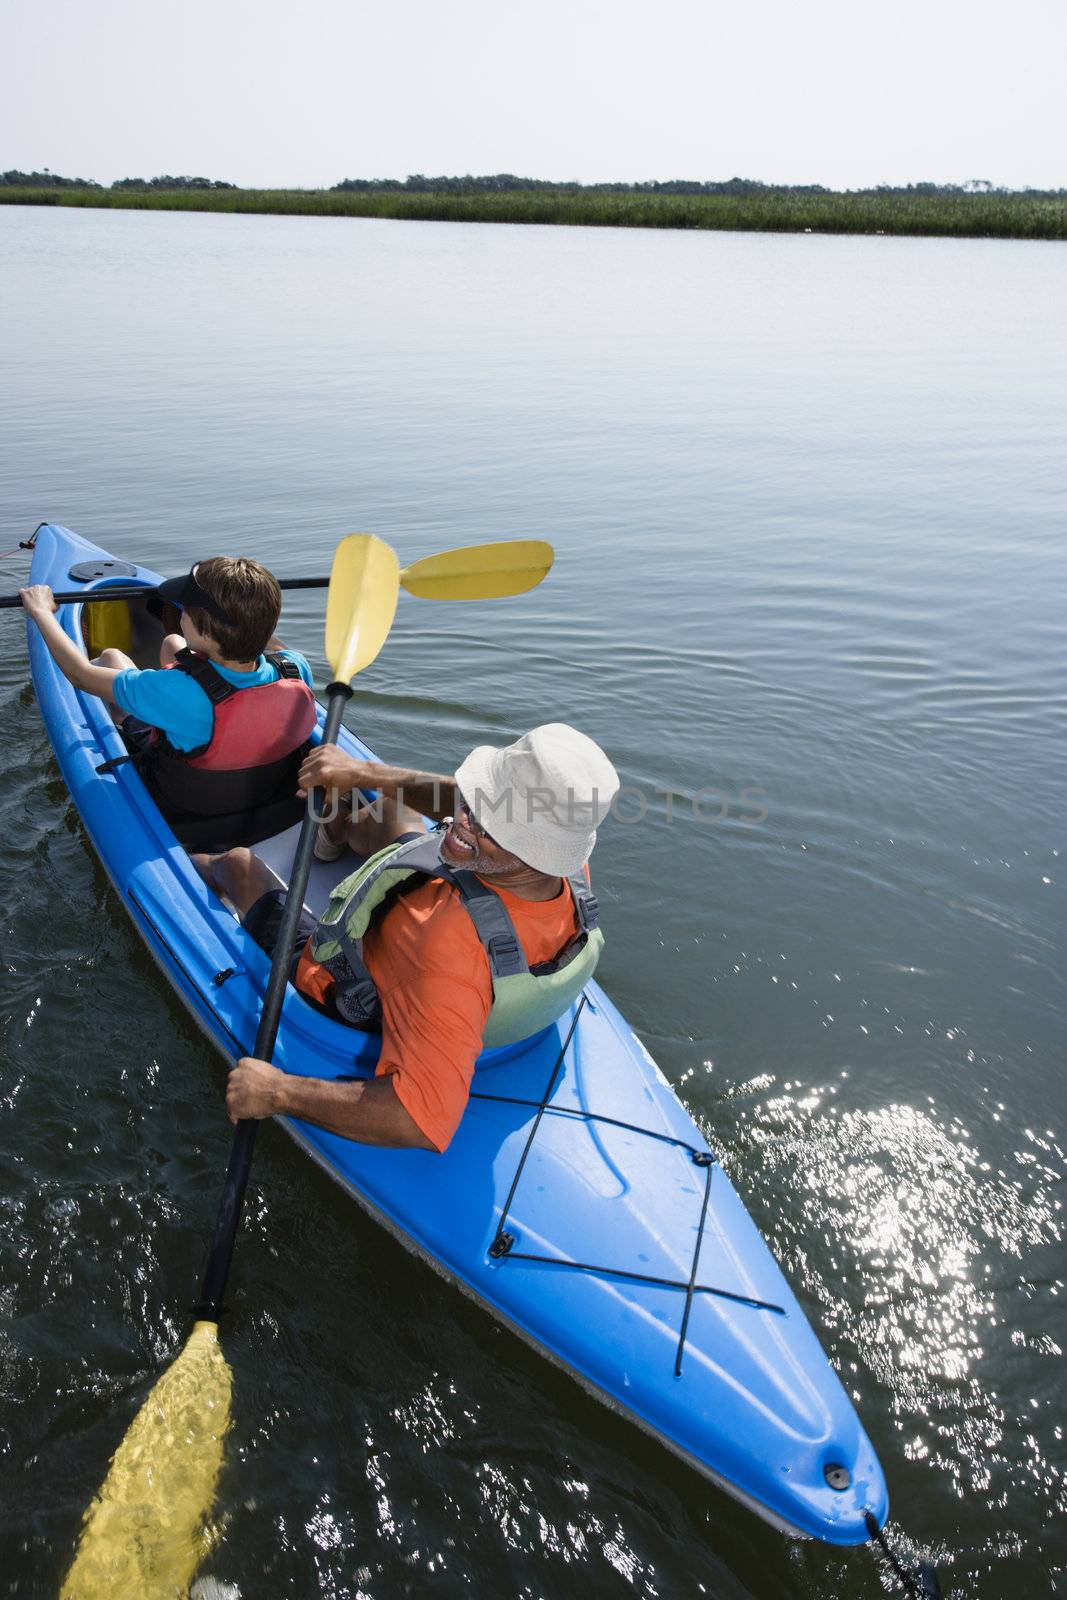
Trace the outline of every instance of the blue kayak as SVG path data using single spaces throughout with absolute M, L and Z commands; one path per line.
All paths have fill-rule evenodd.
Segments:
M 712 1150 L 649 1054 L 604 992 L 594 982 L 558 1024 L 530 1041 L 481 1055 L 464 1119 L 446 1154 L 373 1149 L 294 1120 L 282 1123 L 296 1141 L 400 1240 L 596 1395 L 666 1445 L 718 1486 L 784 1532 L 848 1546 L 868 1540 L 867 1513 L 881 1526 L 889 1509 L 883 1473 L 858 1417 L 790 1288 Z M 103 702 L 70 686 L 30 625 L 30 661 L 38 701 L 63 777 L 113 886 L 174 990 L 215 1045 L 229 1061 L 251 1051 L 270 962 L 231 913 L 203 884 L 129 761 L 98 770 L 125 752 Z M 373 1073 L 378 1041 L 325 1017 L 288 987 L 274 1060 L 289 1073 L 331 1078 Z M 30 578 L 59 590 L 158 584 L 153 571 L 126 567 L 63 527 L 46 524 L 38 532 Z M 135 660 L 155 666 L 160 626 L 137 599 L 110 605 Z M 351 860 L 315 866 L 306 904 L 318 913 L 334 881 L 352 869 Z M 297 829 L 254 847 L 284 883 Z M 92 608 L 68 603 L 59 611 L 62 626 L 81 646 Z M 343 728 L 339 743 L 354 756 L 375 759 L 358 738 Z

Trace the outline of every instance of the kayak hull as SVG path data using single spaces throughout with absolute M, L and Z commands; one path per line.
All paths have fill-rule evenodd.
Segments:
M 297 1143 L 401 1241 L 585 1386 L 778 1529 L 844 1546 L 867 1541 L 867 1512 L 882 1526 L 889 1510 L 885 1482 L 873 1448 L 787 1282 L 701 1132 L 608 996 L 594 982 L 562 1021 L 534 1039 L 480 1057 L 466 1114 L 446 1153 L 364 1147 L 303 1122 L 282 1121 Z M 102 774 L 99 766 L 124 751 L 103 703 L 74 689 L 57 670 L 33 625 L 29 627 L 30 662 L 42 716 L 73 801 L 120 898 L 171 985 L 211 1041 L 231 1061 L 251 1051 L 269 960 L 200 879 L 129 762 Z M 274 1061 L 288 1072 L 331 1079 L 373 1073 L 378 1041 L 330 1021 L 287 988 Z M 46 523 L 38 534 L 30 580 L 69 590 L 71 567 L 106 554 L 65 528 Z M 81 644 L 80 605 L 59 612 L 63 627 Z M 374 759 L 356 735 L 343 728 L 339 742 L 352 755 Z M 123 583 L 155 584 L 159 575 L 139 566 Z

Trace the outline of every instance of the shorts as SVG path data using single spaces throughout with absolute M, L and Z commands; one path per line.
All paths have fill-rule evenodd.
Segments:
M 241 920 L 242 927 L 269 956 L 273 957 L 279 934 L 287 892 L 279 887 L 267 891 L 254 902 Z M 308 941 L 316 929 L 317 920 L 302 906 L 294 935 L 292 948 L 289 954 L 289 981 L 295 984 L 296 971 Z M 309 1004 L 338 1020 L 344 1020 L 330 1003 L 322 1004 L 300 991 Z M 421 832 L 412 831 L 401 835 L 395 842 L 400 843 L 423 837 Z M 354 870 L 360 863 L 360 857 L 353 856 Z
M 132 758 L 146 752 L 155 740 L 158 730 L 149 724 L 128 713 L 119 725 L 119 731 Z
M 242 919 L 242 927 L 268 955 L 273 957 L 279 934 L 287 892 L 279 888 L 266 891 L 253 904 Z M 315 931 L 316 919 L 302 906 L 294 937 L 290 958 L 290 982 L 295 976 L 295 971 L 308 940 Z

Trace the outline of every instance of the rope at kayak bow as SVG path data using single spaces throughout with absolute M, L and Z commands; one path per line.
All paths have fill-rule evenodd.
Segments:
M 23 550 L 33 551 L 35 547 L 37 537 L 41 528 L 48 524 L 41 523 L 34 531 L 29 539 L 20 541 L 18 545 L 10 550 L 0 554 L 0 559 L 4 559 L 16 555 Z
M 540 1101 L 472 1090 L 471 1099 L 536 1108 L 536 1113 L 503 1206 L 496 1232 L 487 1252 L 493 1258 L 529 1261 L 683 1291 L 685 1298 L 674 1365 L 675 1377 L 680 1375 L 694 1295 L 706 1293 L 737 1304 L 782 1315 L 786 1314 L 782 1306 L 696 1281 L 709 1203 L 712 1176 L 717 1163 L 712 1150 L 696 1148 L 680 1138 L 604 1114 L 579 1108 L 555 1106 L 549 1103 L 587 997 L 582 995 Z M 571 1260 L 515 1250 L 515 1236 L 505 1228 L 518 1185 L 545 1114 L 612 1126 L 686 1150 L 694 1165 L 704 1170 L 705 1178 L 701 1208 L 688 1280 L 668 1279 L 610 1265 Z
M 884 1528 L 880 1528 L 872 1513 L 868 1510 L 865 1514 L 865 1521 L 871 1540 L 879 1545 L 894 1573 L 905 1587 L 907 1594 L 915 1600 L 942 1600 L 942 1590 L 935 1570 L 931 1563 L 924 1560 L 919 1561 L 914 1571 L 908 1570 L 890 1545 Z

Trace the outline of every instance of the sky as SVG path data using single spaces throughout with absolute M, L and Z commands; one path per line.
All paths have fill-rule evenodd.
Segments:
M 201 175 L 247 186 L 323 187 L 345 178 L 504 172 L 559 180 L 724 179 L 733 176 L 843 188 L 924 180 L 1067 188 L 1067 3 L 1054 0 L 667 0 L 301 0 L 0 0 L 0 169 L 43 169 L 107 183 L 124 176 Z

